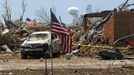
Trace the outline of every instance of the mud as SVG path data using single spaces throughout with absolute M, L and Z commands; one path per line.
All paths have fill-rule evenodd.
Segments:
M 76 57 L 74 56 L 69 60 L 66 59 L 62 56 L 54 58 L 53 59 L 53 70 L 52 72 L 52 68 L 51 64 L 52 60 L 50 59 L 42 59 L 44 58 L 34 59 L 36 58 L 22 60 L 19 55 L 19 53 L 15 54 L 0 54 L 1 57 L 0 62 L 0 75 L 52 75 L 53 72 L 53 74 L 54 75 L 121 75 L 134 75 L 134 61 L 133 59 L 129 60 L 126 59 L 122 60 L 104 60 L 96 58 L 88 58 Z M 7 57 L 9 58 L 4 58 Z M 46 73 L 48 74 L 45 74 Z

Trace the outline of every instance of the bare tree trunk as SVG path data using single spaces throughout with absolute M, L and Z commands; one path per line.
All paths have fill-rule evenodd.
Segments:
M 122 5 L 121 9 L 123 9 L 125 7 L 129 0 L 125 0 L 127 1 Z
M 129 0 L 126 0 L 125 3 L 122 4 L 118 6 L 118 11 L 123 11 L 125 7 Z
M 22 0 L 22 4 L 21 9 L 22 7 L 22 12 L 20 16 L 20 26 L 22 24 L 23 18 L 26 11 L 26 7 L 27 5 L 26 0 Z
M 5 22 L 6 23 L 8 23 L 6 22 L 11 20 L 11 9 L 9 5 L 8 4 L 7 0 L 5 0 L 5 4 L 4 2 L 3 6 L 5 10 L 4 14 L 2 16 Z
M 50 23 L 50 19 L 49 12 L 47 10 L 47 8 L 46 10 L 43 6 L 39 11 L 38 9 L 36 15 L 39 21 L 44 22 L 49 24 Z M 52 9 L 52 10 L 55 14 L 56 9 L 54 6 Z

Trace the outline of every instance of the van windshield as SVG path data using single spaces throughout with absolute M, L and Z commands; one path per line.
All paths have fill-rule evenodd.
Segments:
M 30 41 L 43 40 L 48 39 L 48 34 L 32 34 L 34 35 L 30 35 L 28 39 Z

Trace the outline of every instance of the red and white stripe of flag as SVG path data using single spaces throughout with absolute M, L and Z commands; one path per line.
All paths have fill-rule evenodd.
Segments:
M 69 33 L 66 28 L 62 25 L 58 23 L 52 22 L 52 31 L 57 33 L 69 35 Z
M 62 47 L 64 51 L 64 52 L 71 53 L 72 41 L 71 35 L 67 28 L 62 24 L 61 23 L 60 24 L 58 20 L 52 11 L 51 12 L 51 21 L 52 19 L 51 25 L 52 23 L 51 27 L 51 31 L 56 33 L 60 35 L 58 36 L 62 36 Z
M 62 45 L 62 49 L 63 49 L 65 53 L 71 53 L 72 47 L 72 36 L 71 35 L 64 26 L 57 25 L 53 24 L 52 27 L 52 31 L 57 33 L 61 33 L 58 35 L 61 37 Z M 58 26 L 60 27 L 55 27 Z M 61 27 L 62 27 L 62 28 L 61 29 Z M 54 26 L 54 25 L 55 25 L 55 26 Z
M 63 48 L 66 53 L 71 53 L 72 47 L 72 38 L 71 33 L 70 35 L 65 35 L 64 38 L 63 42 L 64 40 L 63 44 Z

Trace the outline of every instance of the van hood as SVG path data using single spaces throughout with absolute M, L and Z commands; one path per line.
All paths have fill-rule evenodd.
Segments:
M 25 40 L 22 44 L 22 45 L 31 44 L 42 44 L 46 43 L 50 44 L 50 41 L 47 39 L 43 40 L 37 40 L 31 41 Z

